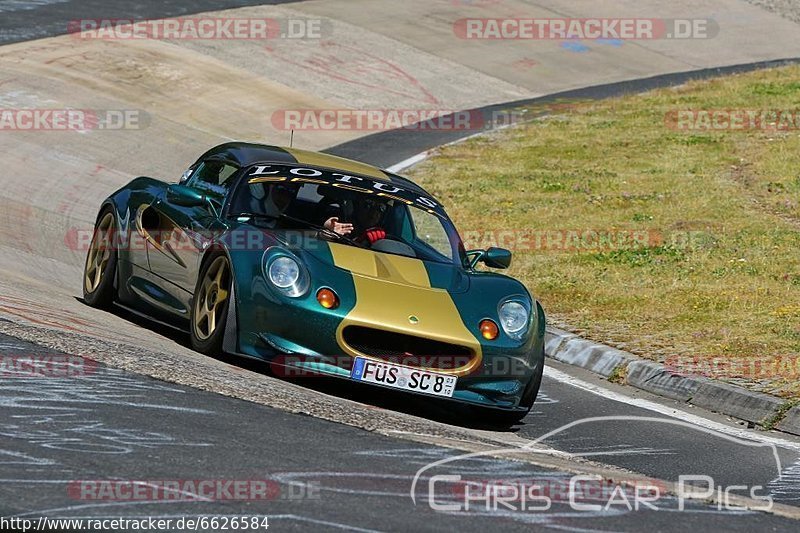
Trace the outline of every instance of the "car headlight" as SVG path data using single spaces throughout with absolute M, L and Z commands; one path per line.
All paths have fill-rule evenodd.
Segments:
M 498 312 L 501 326 L 506 333 L 512 338 L 519 339 L 526 333 L 529 322 L 530 313 L 529 308 L 518 301 L 507 301 L 499 307 Z
M 287 255 L 277 255 L 267 259 L 265 271 L 268 278 L 273 285 L 290 297 L 297 297 L 302 295 L 308 290 L 309 284 L 309 277 L 304 267 L 302 267 L 296 259 Z
M 300 268 L 296 261 L 288 257 L 278 257 L 271 262 L 268 271 L 269 277 L 273 284 L 279 288 L 283 289 L 287 289 L 296 284 L 300 276 Z

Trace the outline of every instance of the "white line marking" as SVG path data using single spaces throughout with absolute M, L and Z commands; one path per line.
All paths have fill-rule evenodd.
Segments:
M 545 365 L 545 376 L 549 378 L 607 399 L 651 411 L 687 422 L 696 426 L 713 430 L 717 432 L 746 440 L 751 440 L 764 443 L 773 444 L 789 450 L 800 452 L 800 443 L 794 442 L 766 434 L 756 432 L 742 428 L 738 428 L 719 423 L 673 407 L 669 407 L 649 400 L 630 397 L 600 386 L 583 381 L 551 367 Z
M 429 157 L 433 151 L 441 148 L 459 144 L 472 139 L 506 129 L 517 125 L 513 123 L 495 127 L 485 131 L 480 131 L 467 136 L 463 137 L 442 145 L 436 146 L 406 159 L 386 168 L 387 171 L 394 173 L 399 173 L 423 161 Z
M 176 504 L 186 503 L 188 502 L 177 500 L 149 500 L 143 501 L 139 500 L 137 501 L 109 502 L 91 504 L 87 504 L 68 506 L 59 508 L 43 509 L 13 515 L 10 517 L 43 516 L 47 516 L 57 512 L 69 512 L 81 509 L 117 507 L 124 506 L 153 505 Z
M 64 3 L 70 0 L 6 0 L 0 4 L 0 13 L 34 10 L 54 4 Z
M 397 173 L 402 171 L 424 160 L 429 156 L 427 151 L 415 155 L 392 166 L 386 169 L 386 170 L 390 172 Z

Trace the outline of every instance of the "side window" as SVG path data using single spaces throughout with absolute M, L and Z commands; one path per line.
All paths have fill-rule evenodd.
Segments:
M 231 177 L 238 171 L 237 167 L 218 161 L 211 160 L 201 163 L 187 180 L 186 185 L 203 191 L 210 195 L 221 198 L 226 196 L 229 188 L 232 184 Z
M 405 205 L 401 206 L 402 218 L 401 226 L 400 235 L 403 240 L 407 242 L 413 242 L 415 236 L 411 218 L 410 213 L 410 209 Z
M 451 244 L 445 228 L 437 216 L 420 209 L 409 209 L 413 219 L 414 228 L 414 232 L 418 241 L 425 244 L 446 258 L 452 260 L 453 256 Z

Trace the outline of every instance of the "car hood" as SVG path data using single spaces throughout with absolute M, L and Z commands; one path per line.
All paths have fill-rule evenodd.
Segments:
M 465 360 L 451 361 L 456 351 L 444 356 L 441 363 L 455 365 L 448 371 L 458 375 L 466 375 L 475 369 L 482 359 L 482 348 L 475 334 L 465 324 L 454 298 L 454 293 L 466 291 L 469 287 L 469 277 L 454 266 L 428 262 L 413 258 L 378 252 L 338 243 L 327 243 L 327 253 L 318 248 L 312 252 L 315 257 L 351 274 L 356 304 L 343 319 L 337 329 L 337 344 L 351 356 L 366 355 L 347 339 L 346 331 L 351 327 L 377 330 L 421 338 L 467 349 L 471 355 Z M 432 356 L 444 354 L 425 353 Z
M 482 347 L 477 335 L 478 319 L 469 315 L 468 321 L 462 313 L 475 306 L 463 303 L 469 300 L 471 277 L 459 266 L 425 261 L 414 258 L 374 251 L 340 243 L 314 239 L 304 239 L 301 246 L 290 246 L 293 235 L 283 235 L 287 246 L 305 262 L 313 272 L 330 268 L 349 273 L 352 280 L 352 304 L 337 327 L 336 338 L 339 347 L 353 357 L 366 355 L 349 342 L 346 333 L 350 327 L 378 330 L 434 341 L 467 350 L 471 354 L 466 361 L 452 354 L 432 353 L 426 355 L 444 357 L 440 362 L 446 366 L 452 363 L 453 367 L 442 370 L 457 375 L 467 375 L 478 367 L 482 359 Z
M 279 243 L 301 256 L 307 261 L 313 261 L 347 271 L 357 276 L 418 288 L 429 288 L 445 290 L 452 294 L 464 294 L 470 289 L 470 277 L 465 270 L 458 265 L 429 261 L 376 251 L 317 238 L 317 231 L 306 231 L 266 229 L 250 223 L 242 223 L 231 229 L 231 234 L 243 230 L 247 232 L 255 231 L 267 237 L 266 247 L 270 246 L 269 241 Z M 241 240 L 263 243 L 263 239 L 249 239 L 236 235 Z
M 465 293 L 469 288 L 469 277 L 462 269 L 455 265 L 440 263 L 370 250 L 333 242 L 317 241 L 318 246 L 305 246 L 302 251 L 318 260 L 340 269 L 347 270 L 355 276 L 416 288 L 442 289 L 452 293 Z

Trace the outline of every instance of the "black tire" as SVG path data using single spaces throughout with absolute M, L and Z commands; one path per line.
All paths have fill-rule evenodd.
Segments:
M 99 215 L 95 227 L 92 241 L 86 259 L 83 277 L 83 299 L 89 305 L 96 308 L 107 309 L 111 307 L 115 298 L 115 283 L 118 256 L 116 246 L 119 241 L 117 230 L 116 217 L 112 208 L 106 207 Z
M 224 253 L 220 252 L 209 256 L 204 263 L 200 273 L 192 302 L 190 317 L 190 333 L 192 349 L 207 355 L 218 355 L 222 353 L 222 349 L 226 326 L 228 310 L 230 304 L 232 280 L 232 273 L 229 261 Z M 225 272 L 221 275 L 218 284 L 216 281 L 219 265 L 223 265 Z M 224 300 L 219 300 L 218 296 L 224 292 L 225 296 Z M 210 321 L 212 313 L 214 322 L 213 327 Z M 210 281 L 215 287 L 207 286 Z
M 481 409 L 478 414 L 482 422 L 489 425 L 507 427 L 517 424 L 523 420 L 528 414 L 532 408 L 538 395 L 543 377 L 544 363 L 544 355 L 542 352 L 541 357 L 541 363 L 524 390 L 520 403 L 521 410 L 511 411 L 503 411 L 495 409 Z

